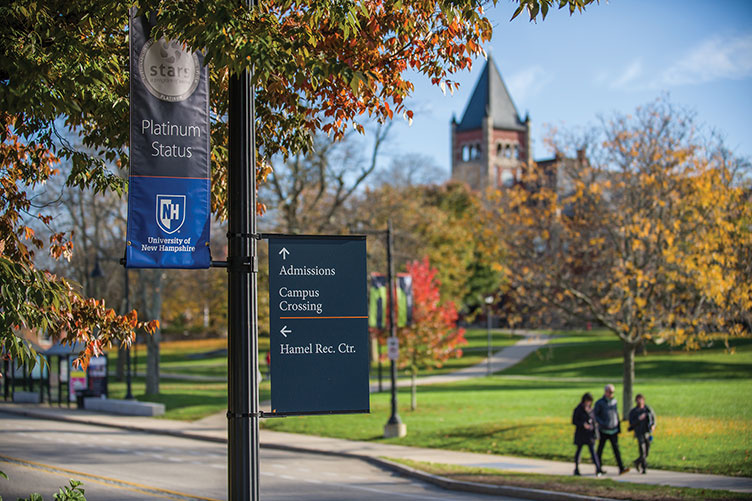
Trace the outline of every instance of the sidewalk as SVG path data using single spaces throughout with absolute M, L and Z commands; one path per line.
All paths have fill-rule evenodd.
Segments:
M 329 438 L 271 431 L 262 429 L 260 433 L 260 447 L 349 456 L 364 459 L 393 458 L 522 472 L 558 475 L 572 475 L 572 463 L 564 462 L 413 447 Z M 226 419 L 223 415 L 217 414 L 195 422 L 185 422 L 144 417 L 114 416 L 76 409 L 60 408 L 37 404 L 13 404 L 0 402 L 0 413 L 23 415 L 36 418 L 58 420 L 177 436 L 221 443 L 227 442 Z M 622 476 L 616 476 L 614 467 L 606 468 L 610 474 L 603 477 L 627 482 L 725 490 L 747 493 L 752 493 L 752 478 L 653 470 L 644 475 L 631 472 Z M 585 466 L 583 471 L 587 477 L 589 468 Z
M 262 430 L 260 432 L 260 447 L 349 456 L 377 462 L 382 458 L 404 459 L 512 471 L 556 475 L 572 475 L 573 465 L 569 462 L 565 462 L 404 446 L 369 442 L 363 442 Z M 145 417 L 110 415 L 71 408 L 50 407 L 44 404 L 16 404 L 0 402 L 0 412 L 37 418 L 67 421 L 204 440 L 220 443 L 227 443 L 227 421 L 224 411 L 194 422 L 187 422 Z M 644 475 L 631 472 L 622 476 L 615 475 L 616 469 L 606 467 L 609 474 L 605 478 L 627 482 L 723 490 L 752 493 L 752 478 L 653 470 Z M 496 372 L 515 364 L 549 341 L 549 337 L 536 332 L 515 332 L 526 337 L 493 355 L 491 359 L 491 371 Z M 417 378 L 420 385 L 452 382 L 486 375 L 487 360 L 479 364 L 450 374 Z M 586 462 L 582 469 L 585 476 L 594 476 Z M 267 402 L 261 404 L 262 410 L 270 410 Z M 400 386 L 409 385 L 410 381 L 397 381 Z
M 525 337 L 516 343 L 493 354 L 490 361 L 490 370 L 492 374 L 503 370 L 517 363 L 547 343 L 552 337 L 537 331 L 516 330 L 512 333 Z M 475 365 L 447 374 L 420 377 L 416 379 L 417 385 L 442 384 L 486 376 L 489 370 L 488 358 Z M 397 380 L 397 387 L 409 387 L 411 383 L 409 377 Z M 370 388 L 371 393 L 378 393 L 378 383 L 372 382 Z M 388 391 L 390 386 L 387 382 L 384 386 L 384 391 Z

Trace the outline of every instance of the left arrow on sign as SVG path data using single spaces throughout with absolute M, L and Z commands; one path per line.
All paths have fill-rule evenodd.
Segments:
M 287 337 L 287 333 L 288 334 L 293 332 L 289 329 L 288 329 L 286 325 L 280 330 L 280 333 L 285 337 Z
M 283 260 L 286 260 L 287 255 L 291 254 L 290 253 L 287 249 L 283 247 L 279 252 L 280 255 L 282 255 Z

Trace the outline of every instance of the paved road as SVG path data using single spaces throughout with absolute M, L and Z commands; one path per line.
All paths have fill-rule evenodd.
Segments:
M 66 422 L 43 420 L 0 413 L 0 469 L 9 475 L 9 480 L 0 479 L 0 495 L 7 500 L 25 497 L 31 492 L 40 492 L 47 499 L 71 478 L 83 480 L 89 501 L 133 500 L 137 499 L 226 500 L 226 446 L 222 444 Z M 482 495 L 451 492 L 414 480 L 401 477 L 358 460 L 325 455 L 261 449 L 261 490 L 264 501 L 303 499 L 327 501 L 400 499 L 411 500 L 458 500 L 484 499 Z

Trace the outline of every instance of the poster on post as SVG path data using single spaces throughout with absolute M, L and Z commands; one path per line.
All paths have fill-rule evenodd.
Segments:
M 209 268 L 211 261 L 209 246 L 210 210 L 210 126 L 208 73 L 201 52 L 191 52 L 187 46 L 176 40 L 154 39 L 150 36 L 151 25 L 146 16 L 138 16 L 135 8 L 130 11 L 130 163 L 126 252 L 126 266 L 130 268 Z

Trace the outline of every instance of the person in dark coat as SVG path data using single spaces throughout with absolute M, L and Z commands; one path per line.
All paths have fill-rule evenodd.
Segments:
M 595 451 L 594 446 L 598 433 L 597 427 L 592 410 L 593 397 L 589 392 L 584 394 L 579 405 L 574 409 L 572 419 L 572 424 L 575 425 L 574 443 L 577 447 L 574 459 L 575 463 L 574 475 L 580 476 L 579 465 L 580 456 L 583 446 L 587 446 L 596 469 L 596 476 L 602 476 L 600 461 Z
M 636 469 L 644 474 L 646 473 L 647 463 L 646 459 L 648 455 L 652 438 L 652 433 L 655 427 L 656 419 L 655 414 L 651 408 L 646 405 L 645 399 L 642 394 L 638 394 L 635 399 L 637 405 L 629 412 L 629 430 L 633 430 L 638 443 L 639 457 L 634 462 Z
M 629 468 L 625 468 L 621 458 L 618 441 L 618 436 L 621 430 L 617 399 L 614 397 L 615 391 L 614 385 L 609 384 L 604 387 L 604 396 L 595 403 L 594 410 L 594 416 L 598 426 L 600 436 L 597 450 L 597 454 L 602 465 L 602 454 L 606 441 L 611 442 L 612 447 L 616 461 L 618 465 L 620 475 L 629 471 Z

